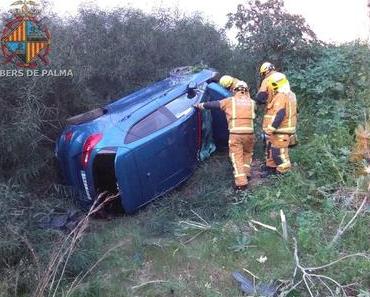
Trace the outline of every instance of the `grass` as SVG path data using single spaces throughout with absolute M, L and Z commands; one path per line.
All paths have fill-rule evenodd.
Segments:
M 289 234 L 297 237 L 302 259 L 309 266 L 325 264 L 344 254 L 361 251 L 369 252 L 369 243 L 367 239 L 369 220 L 368 216 L 360 216 L 352 230 L 345 234 L 337 247 L 329 249 L 328 244 L 335 234 L 336 229 L 346 209 L 322 198 L 300 167 L 295 168 L 293 172 L 283 177 L 276 177 L 240 196 L 242 203 L 233 203 L 230 187 L 231 170 L 225 154 L 219 154 L 200 166 L 193 177 L 178 190 L 144 208 L 135 215 L 119 217 L 109 221 L 94 221 L 79 248 L 72 258 L 65 284 L 81 271 L 85 271 L 106 251 L 118 242 L 125 241 L 121 247 L 110 254 L 76 290 L 73 296 L 211 296 L 241 296 L 236 284 L 231 279 L 231 272 L 245 268 L 266 281 L 273 279 L 290 279 L 293 273 L 294 261 L 291 248 L 276 233 L 262 229 L 255 231 L 248 223 L 251 218 L 281 228 L 278 212 L 281 208 L 286 212 L 289 226 Z M 328 274 L 345 283 L 357 282 L 359 286 L 366 289 L 370 266 L 369 262 L 362 259 L 351 259 L 328 269 Z M 185 228 L 183 222 L 202 222 L 199 216 L 210 226 L 198 236 L 189 242 L 199 231 L 199 227 Z M 267 256 L 267 261 L 262 264 L 256 260 L 262 256 Z
M 232 173 L 227 154 L 220 153 L 203 163 L 189 180 L 177 190 L 147 206 L 132 216 L 122 215 L 109 220 L 93 220 L 69 261 L 57 296 L 64 296 L 71 283 L 78 275 L 87 271 L 99 260 L 98 264 L 91 272 L 75 289 L 71 296 L 75 297 L 100 296 L 123 296 L 127 297 L 142 296 L 243 296 L 231 278 L 231 272 L 245 268 L 265 281 L 276 279 L 291 279 L 294 267 L 294 260 L 290 243 L 284 242 L 278 234 L 263 228 L 254 229 L 248 222 L 253 219 L 276 227 L 281 232 L 279 210 L 283 209 L 286 214 L 289 228 L 289 235 L 297 237 L 301 259 L 307 266 L 322 265 L 346 254 L 360 252 L 369 252 L 368 227 L 370 222 L 368 216 L 360 215 L 352 229 L 344 234 L 335 247 L 328 247 L 344 214 L 350 210 L 334 200 L 338 184 L 327 185 L 308 174 L 303 165 L 296 166 L 292 172 L 282 177 L 273 177 L 238 197 L 241 202 L 235 203 L 235 195 L 231 189 Z M 357 287 L 365 290 L 368 286 L 370 263 L 362 259 L 352 258 L 332 267 L 326 272 L 342 283 L 358 283 Z M 15 272 L 19 274 L 16 286 L 0 281 L 1 296 L 27 296 L 33 278 L 24 273 L 35 271 L 35 266 L 31 259 L 23 273 L 18 265 Z M 42 239 L 47 231 L 39 231 L 41 245 L 35 247 L 37 255 L 48 254 L 39 250 L 47 241 L 54 242 L 60 238 L 61 234 Z M 302 146 L 291 153 L 293 159 L 307 146 L 303 142 Z M 264 264 L 257 261 L 262 256 L 268 258 Z M 328 174 L 323 168 L 320 174 L 324 178 Z M 108 255 L 103 255 L 118 244 Z M 44 264 L 47 258 L 42 257 L 40 261 Z M 22 245 L 23 252 L 27 251 L 27 246 Z M 8 281 L 17 277 L 9 275 Z M 307 294 L 303 289 L 300 296 Z M 14 270 L 7 271 L 14 274 Z
M 302 119 L 307 129 L 302 131 L 300 146 L 291 150 L 291 158 L 295 165 L 293 171 L 281 177 L 277 176 L 254 184 L 248 192 L 236 195 L 231 188 L 232 170 L 226 153 L 218 153 L 200 165 L 191 178 L 178 189 L 150 204 L 133 215 L 120 215 L 109 220 L 91 220 L 81 240 L 76 241 L 76 249 L 72 253 L 56 296 L 67 297 L 67 291 L 75 278 L 94 268 L 69 296 L 78 297 L 142 296 L 146 297 L 165 296 L 243 296 L 230 276 L 232 271 L 247 269 L 264 281 L 279 279 L 290 280 L 295 266 L 292 241 L 286 242 L 275 232 L 250 225 L 250 220 L 255 220 L 275 227 L 281 232 L 279 211 L 283 209 L 287 217 L 289 238 L 297 237 L 301 264 L 305 267 L 319 266 L 349 254 L 370 251 L 369 232 L 370 219 L 367 213 L 361 213 L 351 228 L 345 232 L 334 246 L 330 245 L 345 214 L 347 223 L 364 195 L 356 194 L 356 166 L 348 162 L 351 143 L 351 130 L 335 121 L 325 120 L 325 133 L 320 133 L 319 124 L 303 120 L 310 116 L 303 112 Z M 40 230 L 36 223 L 41 216 L 51 213 L 55 207 L 63 209 L 73 207 L 65 199 L 69 192 L 63 187 L 51 188 L 49 200 L 36 199 L 11 184 L 1 184 L 2 206 L 0 248 L 1 258 L 0 297 L 17 296 L 30 296 L 40 279 L 40 267 L 46 267 L 51 251 L 65 236 L 64 232 Z M 343 284 L 355 283 L 355 291 L 349 293 L 356 296 L 360 289 L 366 291 L 370 286 L 370 262 L 362 258 L 351 258 L 325 269 L 325 273 Z M 309 296 L 302 286 L 296 296 Z M 259 144 L 256 155 L 261 160 L 263 155 Z M 268 257 L 265 263 L 258 263 L 259 257 Z M 323 288 L 318 287 L 320 294 L 324 294 Z

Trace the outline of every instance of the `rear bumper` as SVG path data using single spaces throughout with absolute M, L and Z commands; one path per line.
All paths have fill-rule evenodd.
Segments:
M 85 169 L 83 169 L 79 162 L 80 158 L 80 155 L 76 155 L 78 156 L 72 157 L 62 158 L 61 156 L 57 156 L 58 162 L 59 167 L 64 178 L 66 182 L 69 186 L 72 186 L 75 194 L 75 198 L 85 206 L 92 204 L 95 196 L 94 179 L 93 181 L 92 169 L 90 165 Z M 90 160 L 93 161 L 93 158 Z

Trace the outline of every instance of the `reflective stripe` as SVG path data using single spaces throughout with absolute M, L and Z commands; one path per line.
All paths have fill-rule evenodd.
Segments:
M 235 178 L 239 177 L 243 177 L 247 175 L 245 174 L 235 174 L 234 176 Z
M 280 128 L 275 131 L 277 133 L 283 133 L 294 134 L 296 130 L 296 128 L 294 127 L 288 127 L 286 128 Z
M 236 111 L 236 106 L 235 99 L 236 98 L 232 97 L 232 115 L 231 128 L 234 128 L 235 127 Z
M 292 127 L 292 109 L 291 104 L 291 100 L 289 97 L 288 106 L 289 111 L 288 122 L 288 127 Z
M 252 109 L 253 109 L 251 113 L 252 119 L 248 118 L 249 119 L 251 123 L 247 126 L 236 126 L 236 122 L 238 114 L 237 113 L 237 105 L 236 100 L 238 100 L 234 97 L 232 97 L 231 100 L 232 108 L 232 112 L 229 130 L 231 131 L 229 132 L 240 133 L 253 133 L 254 131 L 254 122 L 253 120 L 255 116 L 254 108 L 255 104 L 251 99 L 252 104 L 250 106 L 248 103 L 248 108 L 252 107 Z
M 286 161 L 285 154 L 284 156 L 285 150 L 286 149 L 282 148 L 280 150 L 280 154 L 279 156 L 282 160 L 284 164 Z
M 236 165 L 235 158 L 235 154 L 233 153 L 231 153 L 231 161 L 232 161 L 235 173 L 235 175 L 238 175 L 239 173 Z
M 245 164 L 242 166 L 250 168 L 251 166 L 247 164 Z
M 291 167 L 291 163 L 289 162 L 285 163 L 280 164 L 282 165 L 278 165 L 279 168 L 286 169 Z
M 247 127 L 233 127 L 235 128 L 231 128 L 230 131 L 231 133 L 235 132 L 236 133 L 252 133 L 254 132 L 253 128 Z
M 281 149 L 280 150 L 280 157 L 282 160 L 284 162 L 277 167 L 281 168 L 289 168 L 291 165 L 290 161 L 285 157 L 285 150 L 287 149 L 283 148 Z
M 255 119 L 256 118 L 255 109 L 255 101 L 252 100 L 252 119 Z
M 252 99 L 251 103 L 252 101 L 252 117 L 251 126 L 253 130 L 254 128 L 254 120 L 256 116 L 255 111 L 255 103 Z
M 89 189 L 87 181 L 86 173 L 83 171 L 79 172 L 81 173 L 81 177 L 83 182 L 84 188 L 88 199 L 91 200 L 92 200 L 92 199 Z

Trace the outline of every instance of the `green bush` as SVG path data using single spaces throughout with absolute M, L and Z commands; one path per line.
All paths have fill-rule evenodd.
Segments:
M 309 98 L 316 101 L 321 100 L 335 99 L 356 100 L 361 90 L 363 90 L 368 87 L 370 63 L 369 59 L 370 51 L 367 45 L 358 42 L 353 43 L 340 46 L 329 46 L 322 52 L 321 56 L 317 62 L 313 63 L 304 69 L 289 70 L 289 74 L 294 90 L 300 94 L 300 96 Z
M 172 11 L 158 11 L 150 15 L 131 9 L 118 9 L 108 12 L 86 7 L 76 16 L 64 21 L 56 17 L 50 18 L 47 22 L 52 35 L 54 48 L 50 55 L 51 69 L 73 69 L 74 78 L 52 78 L 48 79 L 35 77 L 3 78 L 0 83 L 1 101 L 3 108 L 3 116 L 0 121 L 0 134 L 2 141 L 0 147 L 0 179 L 6 180 L 11 178 L 23 184 L 31 182 L 36 184 L 34 189 L 55 180 L 52 158 L 54 141 L 64 125 L 65 118 L 117 99 L 134 90 L 167 76 L 170 70 L 177 66 L 200 64 L 207 64 L 222 71 L 227 66 L 232 53 L 223 31 L 217 29 L 198 15 L 187 16 L 177 15 Z

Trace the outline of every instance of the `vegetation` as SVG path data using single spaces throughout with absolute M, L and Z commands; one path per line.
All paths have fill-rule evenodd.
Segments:
M 228 42 L 224 32 L 198 15 L 187 16 L 177 11 L 158 11 L 148 15 L 134 9 L 117 9 L 109 12 L 90 7 L 81 10 L 77 16 L 64 21 L 53 15 L 46 21 L 53 37 L 50 68 L 73 69 L 74 78 L 2 77 L 0 81 L 0 98 L 3 114 L 0 120 L 0 243 L 0 296 L 112 296 L 241 296 L 241 292 L 231 278 L 231 271 L 247 269 L 264 281 L 275 279 L 291 280 L 295 266 L 293 236 L 297 239 L 299 259 L 304 267 L 321 266 L 349 254 L 370 253 L 368 204 L 356 218 L 353 225 L 334 241 L 339 227 L 348 223 L 368 193 L 361 180 L 363 160 L 349 161 L 356 127 L 367 120 L 370 108 L 370 50 L 368 44 L 357 42 L 336 46 L 319 42 L 302 17 L 288 14 L 281 0 L 271 0 L 264 3 L 257 1 L 237 8 L 237 12 L 230 14 L 229 26 L 237 27 L 239 44 L 233 48 Z M 64 125 L 65 118 L 113 100 L 163 77 L 175 66 L 205 64 L 244 79 L 256 90 L 256 68 L 263 59 L 270 60 L 286 72 L 299 100 L 299 145 L 290 152 L 295 168 L 290 174 L 254 184 L 249 192 L 237 195 L 230 188 L 231 168 L 226 154 L 218 153 L 202 164 L 191 179 L 185 185 L 132 216 L 120 215 L 110 220 L 84 220 L 83 228 L 70 237 L 61 231 L 40 229 L 40 219 L 73 207 L 70 189 L 60 184 L 53 158 L 54 141 Z M 344 289 L 348 296 L 369 296 L 370 261 L 364 257 L 352 257 L 319 271 L 343 284 L 353 284 Z M 55 271 L 56 281 L 63 275 L 56 291 L 43 281 L 61 243 L 74 243 L 64 271 Z M 273 226 L 281 232 L 279 212 L 282 208 L 287 218 L 289 239 L 285 241 L 275 232 L 249 223 L 254 220 Z M 320 282 L 311 289 L 320 296 L 330 295 L 328 289 Z M 310 296 L 302 284 L 288 296 Z M 262 160 L 263 153 L 259 144 L 256 148 L 256 156 Z M 337 297 L 344 294 L 335 290 L 336 285 L 330 284 Z M 256 261 L 261 257 L 268 257 L 264 264 Z M 73 282 L 91 270 L 80 282 Z
M 238 45 L 252 55 L 252 59 L 260 64 L 267 60 L 273 60 L 278 67 L 282 68 L 298 66 L 302 67 L 309 64 L 315 56 L 315 45 L 319 43 L 315 34 L 306 23 L 304 17 L 297 15 L 293 15 L 287 12 L 284 6 L 284 1 L 270 0 L 265 2 L 257 1 L 248 1 L 246 5 L 239 4 L 236 12 L 229 14 L 228 28 L 235 27 L 238 31 L 237 35 Z

